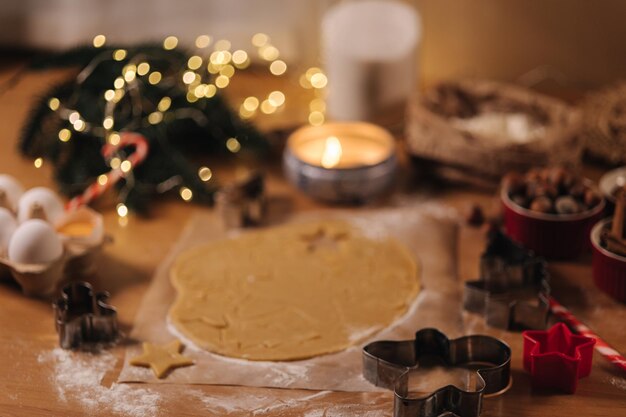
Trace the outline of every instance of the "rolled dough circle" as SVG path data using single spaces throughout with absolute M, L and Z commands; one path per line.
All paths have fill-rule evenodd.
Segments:
M 236 238 L 207 244 L 192 249 L 180 255 L 171 269 L 171 280 L 178 294 L 169 314 L 170 321 L 180 333 L 202 348 L 225 356 L 255 360 L 297 360 L 343 350 L 360 342 L 377 331 L 389 326 L 393 321 L 406 312 L 419 290 L 417 264 L 407 249 L 394 239 L 369 239 L 355 226 L 343 221 L 326 221 L 285 226 L 248 233 Z

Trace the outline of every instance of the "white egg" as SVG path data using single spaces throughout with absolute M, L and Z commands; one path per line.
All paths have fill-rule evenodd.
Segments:
M 12 235 L 17 227 L 17 221 L 9 210 L 5 208 L 0 208 L 0 255 L 4 254 L 8 247 L 10 239 Z
M 8 256 L 11 261 L 24 264 L 45 264 L 56 260 L 62 256 L 63 250 L 63 246 L 61 240 L 51 225 L 44 221 L 39 219 L 34 219 L 26 221 L 18 226 L 11 238 L 8 249 Z
M 50 189 L 43 187 L 35 187 L 25 192 L 19 200 L 18 209 L 18 221 L 21 223 L 32 218 L 41 218 L 54 225 L 62 216 L 64 212 L 62 203 L 59 197 Z
M 18 202 L 23 193 L 23 188 L 21 184 L 13 177 L 5 174 L 0 174 L 0 207 L 5 207 L 12 211 L 17 211 Z

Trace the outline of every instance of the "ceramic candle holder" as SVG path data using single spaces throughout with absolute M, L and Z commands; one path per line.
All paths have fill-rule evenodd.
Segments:
M 394 138 L 386 131 L 378 126 L 366 123 L 355 122 L 351 123 L 330 123 L 319 126 L 309 126 L 299 129 L 289 137 L 283 157 L 285 175 L 294 185 L 313 198 L 328 202 L 357 204 L 366 202 L 379 196 L 390 189 L 393 183 L 398 164 L 396 155 Z

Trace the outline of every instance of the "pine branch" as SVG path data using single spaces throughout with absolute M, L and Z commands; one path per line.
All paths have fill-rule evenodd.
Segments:
M 114 88 L 114 82 L 130 62 L 149 62 L 151 71 L 159 71 L 163 76 L 162 83 L 149 83 L 144 79 L 138 84 L 142 111 L 137 115 L 137 103 L 130 90 L 116 104 L 114 118 L 114 130 L 131 130 L 142 134 L 149 140 L 150 152 L 145 161 L 133 170 L 133 182 L 117 184 L 128 207 L 140 209 L 148 206 L 147 202 L 157 195 L 160 184 L 173 178 L 180 178 L 180 185 L 192 190 L 195 202 L 211 204 L 215 186 L 209 187 L 198 178 L 198 169 L 188 156 L 232 154 L 225 146 L 229 138 L 237 138 L 242 150 L 262 157 L 269 149 L 267 141 L 251 124 L 240 119 L 229 107 L 226 101 L 218 94 L 210 98 L 200 98 L 191 103 L 188 99 L 189 88 L 181 82 L 182 73 L 186 70 L 188 55 L 179 50 L 167 51 L 157 45 L 145 45 L 126 49 L 128 55 L 120 61 L 112 58 L 117 47 L 100 48 L 80 47 L 56 54 L 48 54 L 32 61 L 28 69 L 35 71 L 56 68 L 77 67 L 80 71 L 78 77 L 67 80 L 53 87 L 34 103 L 19 140 L 19 149 L 23 154 L 34 158 L 43 157 L 54 166 L 54 174 L 62 192 L 71 196 L 80 193 L 101 174 L 111 169 L 101 155 L 101 147 L 105 143 L 104 130 L 101 125 L 105 114 L 104 92 Z M 156 110 L 156 104 L 164 97 L 170 97 L 170 107 L 162 112 L 163 120 L 155 125 L 146 122 L 150 113 Z M 66 117 L 76 111 L 85 123 L 95 128 L 77 132 Z M 57 98 L 65 110 L 55 111 L 49 107 L 49 100 L 53 97 Z M 59 140 L 59 130 L 64 128 L 72 132 L 71 140 L 63 142 Z

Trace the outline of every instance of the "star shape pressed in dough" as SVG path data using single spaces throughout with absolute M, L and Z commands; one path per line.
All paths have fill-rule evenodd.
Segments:
M 325 228 L 319 228 L 314 233 L 301 235 L 301 239 L 307 243 L 307 250 L 310 252 L 315 252 L 319 248 L 327 248 L 331 250 L 337 250 L 339 242 L 348 238 L 348 234 L 345 232 L 337 232 L 331 235 Z
M 178 340 L 175 340 L 163 346 L 155 345 L 147 342 L 143 343 L 143 354 L 135 357 L 130 360 L 130 364 L 136 366 L 150 367 L 157 378 L 163 378 L 168 371 L 175 368 L 193 365 L 195 363 L 192 359 L 182 356 L 180 353 L 183 347 L 182 343 Z

